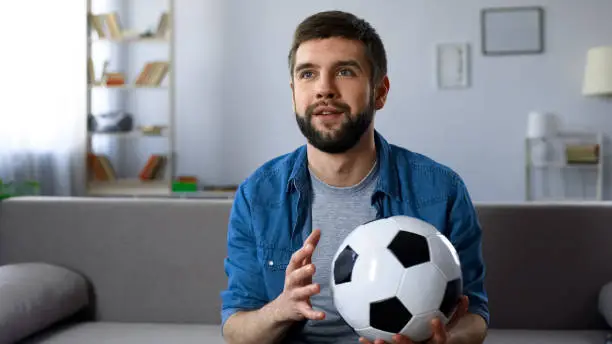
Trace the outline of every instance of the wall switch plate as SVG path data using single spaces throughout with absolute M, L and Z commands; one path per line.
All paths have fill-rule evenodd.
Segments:
M 436 62 L 437 84 L 439 89 L 455 89 L 466 88 L 470 86 L 469 70 L 470 50 L 469 44 L 465 43 L 445 43 L 436 45 Z

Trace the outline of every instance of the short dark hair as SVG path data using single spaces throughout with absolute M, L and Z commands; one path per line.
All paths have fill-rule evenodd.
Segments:
M 371 80 L 374 84 L 378 84 L 387 73 L 387 61 L 385 49 L 382 41 L 375 29 L 366 21 L 350 13 L 336 10 L 316 13 L 303 20 L 297 27 L 294 33 L 293 40 L 288 58 L 290 73 L 292 78 L 295 65 L 295 55 L 297 50 L 302 43 L 314 39 L 321 39 L 335 37 L 358 40 L 362 42 L 365 46 L 366 54 L 372 71 Z

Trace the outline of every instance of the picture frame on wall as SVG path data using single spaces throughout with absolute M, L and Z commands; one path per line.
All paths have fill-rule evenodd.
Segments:
M 470 88 L 470 44 L 459 42 L 457 43 L 440 43 L 436 45 L 436 81 L 438 89 L 445 90 Z
M 544 52 L 544 9 L 541 7 L 534 6 L 532 7 L 514 7 L 488 8 L 481 10 L 481 25 L 482 53 L 489 56 L 504 55 L 540 54 Z

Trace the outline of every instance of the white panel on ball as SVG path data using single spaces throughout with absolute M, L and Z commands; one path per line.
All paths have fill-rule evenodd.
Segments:
M 447 281 L 438 268 L 432 263 L 429 262 L 408 268 L 405 272 L 396 295 L 402 302 L 413 316 L 438 310 L 443 298 L 446 287 Z
M 432 225 L 422 220 L 418 219 L 414 217 L 404 216 L 394 216 L 389 218 L 390 220 L 394 221 L 399 228 L 405 231 L 411 232 L 427 237 L 431 235 L 439 234 L 439 231 Z
M 368 303 L 385 299 L 395 296 L 404 272 L 404 268 L 393 254 L 388 250 L 384 248 L 373 250 L 358 251 L 359 256 L 355 263 L 352 279 L 351 286 L 361 292 L 360 296 L 357 300 Z
M 351 328 L 362 328 L 369 327 L 369 302 L 362 301 L 364 296 L 364 292 L 362 288 L 356 287 L 351 283 L 344 283 L 331 288 L 333 301 L 338 311 L 341 315 L 345 315 L 344 319 Z
M 440 319 L 446 324 L 447 320 L 443 314 L 438 311 L 434 311 L 427 313 L 418 315 L 412 318 L 411 320 L 401 332 L 414 342 L 424 342 L 432 336 L 431 325 L 432 320 L 436 317 Z
M 398 229 L 395 223 L 388 219 L 382 219 L 364 224 L 356 228 L 345 238 L 344 243 L 351 246 L 353 250 L 359 254 L 370 251 L 377 248 L 386 248 L 398 232 Z
M 448 239 L 440 233 L 439 235 L 433 236 L 427 238 L 430 251 L 430 256 L 432 261 L 442 272 L 448 281 L 450 281 L 461 277 L 462 273 L 459 258 L 454 247 Z
M 379 330 L 369 327 L 367 328 L 356 330 L 356 331 L 359 335 L 373 342 L 377 339 L 381 339 L 385 341 L 387 343 L 393 343 L 393 337 L 395 334 Z

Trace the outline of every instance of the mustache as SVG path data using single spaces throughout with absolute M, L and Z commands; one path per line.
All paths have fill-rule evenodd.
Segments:
M 346 113 L 350 113 L 350 109 L 351 110 L 349 105 L 345 103 L 333 101 L 323 101 L 311 105 L 307 107 L 305 115 L 308 117 L 312 116 L 315 109 L 319 106 L 330 106 L 335 108 L 341 111 Z

